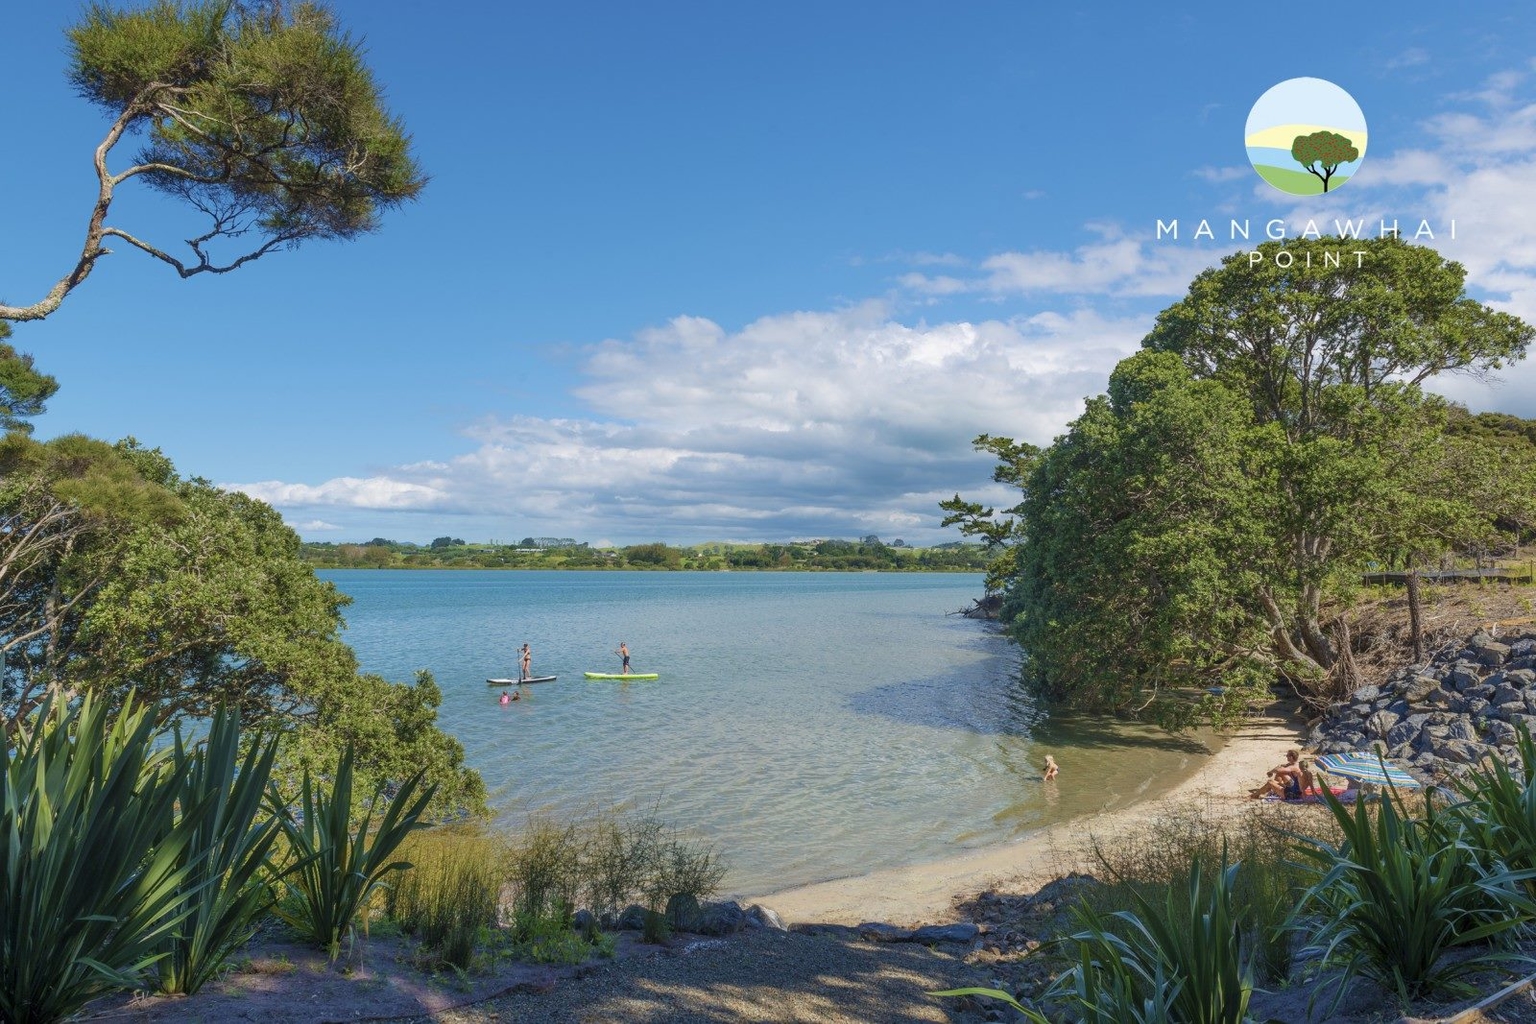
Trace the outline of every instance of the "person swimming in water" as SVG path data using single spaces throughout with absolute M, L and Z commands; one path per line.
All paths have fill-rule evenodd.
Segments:
M 500 696 L 499 703 L 503 705 L 509 704 L 512 700 L 508 691 L 504 690 Z

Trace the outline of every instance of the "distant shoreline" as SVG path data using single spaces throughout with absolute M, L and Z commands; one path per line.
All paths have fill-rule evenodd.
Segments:
M 721 569 L 688 568 L 678 569 L 659 566 L 585 566 L 540 565 L 520 566 L 435 565 L 393 565 L 389 566 L 320 564 L 310 563 L 312 569 L 323 571 L 543 571 L 582 572 L 706 573 L 712 574 L 731 573 L 842 574 L 849 575 L 872 574 L 951 574 L 985 576 L 987 570 L 940 567 L 895 567 L 872 569 L 846 569 L 810 567 L 736 567 Z

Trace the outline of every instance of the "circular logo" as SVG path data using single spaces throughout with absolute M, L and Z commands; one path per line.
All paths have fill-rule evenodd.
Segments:
M 1367 132 L 1363 111 L 1347 91 L 1331 82 L 1316 78 L 1293 78 L 1277 84 L 1264 93 L 1253 106 L 1246 122 L 1245 142 L 1249 159 L 1256 172 L 1275 188 L 1292 195 L 1311 196 L 1334 192 L 1356 173 L 1366 152 Z

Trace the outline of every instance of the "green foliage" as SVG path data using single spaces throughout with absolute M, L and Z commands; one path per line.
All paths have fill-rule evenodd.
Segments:
M 614 948 L 607 936 L 600 937 L 600 942 L 592 943 L 572 929 L 569 913 L 536 914 L 520 912 L 515 915 L 512 927 L 513 953 L 519 957 L 537 963 L 574 964 L 583 962 L 595 951 L 601 955 L 612 956 Z
M 272 794 L 295 862 L 284 874 L 298 898 L 296 906 L 279 905 L 278 914 L 303 937 L 326 949 L 333 961 L 339 954 L 343 937 L 350 936 L 357 919 L 385 875 L 408 866 L 407 862 L 390 859 L 408 834 L 422 824 L 420 819 L 433 795 L 433 786 L 422 786 L 423 771 L 405 780 L 378 815 L 378 805 L 385 792 L 381 782 L 365 810 L 353 807 L 354 753 L 349 746 L 342 754 L 327 793 L 305 772 L 296 817 L 278 791 Z
M 0 1017 L 18 1024 L 59 1020 L 74 1013 L 86 1002 L 115 988 L 136 986 L 164 952 L 165 943 L 184 919 L 194 863 L 187 847 L 210 809 L 205 802 L 176 809 L 188 765 L 158 740 L 153 715 L 130 700 L 119 711 L 89 695 L 75 706 L 51 699 L 0 750 L 0 982 Z
M 35 371 L 32 356 L 17 352 L 11 345 L 0 342 L 0 430 L 30 433 L 33 427 L 26 419 L 42 414 L 46 402 L 59 390 L 56 378 Z M 0 320 L 0 340 L 11 334 L 8 324 Z
M 1330 181 L 1339 164 L 1350 162 L 1359 158 L 1360 152 L 1346 136 L 1331 131 L 1319 131 L 1308 135 L 1296 137 L 1291 148 L 1291 156 L 1312 174 L 1321 180 L 1324 193 L 1328 191 Z
M 496 924 L 506 857 L 505 844 L 479 828 L 451 827 L 418 831 L 403 841 L 398 855 L 410 862 L 384 891 L 384 912 L 406 931 L 418 935 L 425 947 L 436 952 L 441 961 L 464 971 L 471 968 L 481 933 Z
M 1524 724 L 1516 725 L 1519 760 L 1518 766 L 1512 771 L 1502 760 L 1491 758 L 1479 763 L 1470 775 L 1454 784 L 1463 801 L 1450 808 L 1474 844 L 1523 876 L 1520 881 L 1528 896 L 1536 899 L 1536 746 Z
M 158 963 L 159 986 L 166 993 L 193 994 L 218 973 L 229 956 L 253 934 L 258 919 L 270 909 L 276 896 L 263 875 L 269 853 L 282 828 L 275 816 L 262 816 L 262 803 L 277 750 L 277 738 L 257 734 L 246 738 L 243 758 L 240 717 L 221 708 L 214 714 L 206 739 L 189 753 L 177 734 L 174 746 L 176 774 L 181 780 L 178 799 L 181 808 L 209 807 L 207 815 L 180 825 L 191 833 L 177 863 L 183 869 L 179 906 L 173 913 L 182 922 L 167 944 L 167 956 Z
M 517 913 L 544 917 L 563 908 L 585 906 L 598 915 L 616 915 L 627 903 L 636 902 L 660 911 L 674 895 L 683 894 L 699 902 L 716 893 L 726 869 L 712 845 L 690 839 L 665 823 L 654 813 L 624 816 L 609 811 L 580 821 L 558 821 L 548 818 L 532 818 L 514 839 L 510 858 L 513 899 Z
M 292 242 L 308 238 L 345 238 L 377 227 L 377 212 L 417 196 L 425 181 L 409 154 L 409 140 L 399 122 L 388 115 L 359 44 L 346 36 L 329 12 L 315 4 L 231 3 L 224 0 L 179 3 L 162 0 L 147 7 L 124 10 L 96 3 L 70 32 L 72 81 L 81 94 L 115 117 L 127 112 L 130 130 L 143 129 L 148 142 L 137 158 L 151 184 L 204 210 L 239 217 L 269 238 Z
M 1182 904 L 1170 890 L 1166 903 L 1160 908 L 1131 890 L 1134 908 L 1104 916 L 1086 904 L 1075 909 L 1079 930 L 1068 939 L 1079 946 L 1079 964 L 1057 979 L 1045 998 L 1067 997 L 1069 1001 L 1122 1014 L 1122 1020 L 1137 1011 L 1192 1024 L 1242 1024 L 1253 988 L 1251 957 L 1243 947 L 1244 924 L 1234 896 L 1240 864 L 1224 865 L 1214 880 L 1208 877 L 1197 857 L 1191 864 Z
M 84 244 L 77 260 L 41 300 L 29 306 L 0 306 L 0 321 L 46 318 L 92 271 L 113 237 L 167 264 L 183 277 L 231 271 L 278 248 L 293 248 L 310 239 L 349 239 L 378 228 L 381 214 L 417 197 L 427 181 L 411 155 L 410 139 L 399 120 L 389 114 L 359 42 L 350 38 L 327 9 L 317 3 L 270 0 L 157 0 L 129 7 L 94 2 L 68 31 L 71 81 L 79 94 L 104 110 L 113 122 L 96 151 L 97 188 Z M 207 229 L 186 239 L 190 253 L 178 256 L 107 220 L 118 186 L 139 179 L 206 218 Z M 130 167 L 109 169 L 108 156 L 125 137 L 143 141 Z
M 666 915 L 653 909 L 647 909 L 643 917 L 641 941 L 652 944 L 664 944 L 670 939 L 672 931 Z
M 682 554 L 680 550 L 671 548 L 662 542 L 624 547 L 621 553 L 627 563 L 640 566 L 652 566 L 676 569 L 681 568 Z
M 1278 673 L 1319 705 L 1348 683 L 1330 621 L 1368 566 L 1487 539 L 1495 515 L 1521 514 L 1520 486 L 1471 487 L 1477 453 L 1445 433 L 1446 404 L 1420 391 L 1420 383 L 1444 371 L 1494 369 L 1525 354 L 1532 327 L 1463 296 L 1464 270 L 1430 250 L 1389 239 L 1362 240 L 1363 266 L 1326 266 L 1321 242 L 1289 239 L 1290 268 L 1274 265 L 1275 244 L 1261 246 L 1259 264 L 1237 255 L 1194 279 L 1187 297 L 1164 311 L 1138 353 L 1115 368 L 1107 395 L 1093 399 L 1067 432 L 1029 466 L 1013 527 L 1015 575 L 1003 611 L 1028 656 L 1026 678 L 1045 697 L 1093 711 L 1152 712 L 1172 725 L 1200 718 L 1228 721 L 1265 697 L 1264 686 Z
M 1330 795 L 1325 798 L 1344 838 L 1337 843 L 1306 839 L 1300 852 L 1309 860 L 1316 879 L 1296 907 L 1296 928 L 1310 936 L 1310 954 L 1320 954 L 1326 964 L 1342 964 L 1344 975 L 1336 990 L 1340 998 L 1349 979 L 1361 973 L 1395 994 L 1404 1007 L 1421 995 L 1440 992 L 1462 997 L 1473 992 L 1465 977 L 1516 957 L 1488 943 L 1506 937 L 1536 917 L 1536 906 L 1519 886 L 1523 878 L 1478 848 L 1454 817 L 1435 812 L 1432 799 L 1426 801 L 1424 819 L 1411 819 L 1395 795 L 1379 802 L 1373 814 L 1365 801 L 1349 809 Z
M 463 747 L 435 726 L 441 693 L 427 674 L 406 685 L 358 673 L 354 653 L 340 640 L 341 610 L 348 600 L 300 558 L 298 538 L 273 508 L 244 495 L 220 490 L 200 479 L 182 480 L 165 456 L 130 439 L 113 446 L 74 435 L 40 444 L 13 432 L 0 445 L 0 652 L 5 655 L 0 687 L 0 716 L 13 722 L 31 712 L 52 684 L 121 700 L 131 688 L 153 703 L 162 719 L 206 718 L 220 705 L 239 712 L 246 726 L 288 726 L 280 756 L 282 776 L 294 781 L 303 770 L 334 765 L 343 745 L 352 743 L 365 783 L 404 776 L 423 766 L 437 787 L 437 813 L 484 812 L 484 783 L 463 764 Z

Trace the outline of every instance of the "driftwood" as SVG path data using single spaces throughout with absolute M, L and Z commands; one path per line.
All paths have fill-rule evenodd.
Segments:
M 1002 605 L 1003 599 L 1001 594 L 987 594 L 983 598 L 975 599 L 970 607 L 947 613 L 951 615 L 959 614 L 969 618 L 994 620 L 998 618 Z

